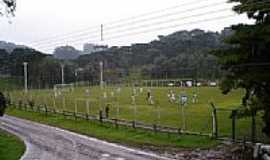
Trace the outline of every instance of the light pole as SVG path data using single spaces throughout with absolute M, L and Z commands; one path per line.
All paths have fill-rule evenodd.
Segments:
M 100 86 L 102 90 L 103 87 L 103 63 L 101 60 L 99 64 L 100 66 Z
M 28 91 L 28 84 L 27 79 L 28 81 L 27 67 L 28 63 L 27 62 L 23 62 L 24 70 L 24 85 L 25 93 L 29 92 Z
M 62 81 L 62 85 L 65 83 L 64 78 L 64 69 L 65 65 L 63 64 L 61 64 L 61 73 Z

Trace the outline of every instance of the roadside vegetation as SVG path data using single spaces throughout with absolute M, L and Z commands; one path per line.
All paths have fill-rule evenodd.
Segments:
M 30 112 L 22 111 L 14 109 L 9 109 L 7 113 L 9 115 L 41 123 L 53 126 L 58 127 L 72 131 L 82 134 L 116 143 L 137 147 L 161 149 L 166 148 L 202 148 L 208 148 L 216 146 L 219 142 L 208 137 L 201 136 L 181 135 L 174 134 L 156 133 L 148 131 L 138 129 L 134 129 L 125 127 L 120 127 L 116 128 L 115 126 L 103 123 L 96 122 L 77 119 L 77 120 L 58 115 L 46 115 L 39 113 Z
M 25 146 L 23 142 L 16 137 L 0 129 L 0 159 L 3 160 L 16 160 L 20 159 L 20 158 L 23 154 L 25 150 Z

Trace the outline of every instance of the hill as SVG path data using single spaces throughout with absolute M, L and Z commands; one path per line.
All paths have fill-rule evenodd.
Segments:
M 53 55 L 54 58 L 62 60 L 72 60 L 77 59 L 80 55 L 80 51 L 71 46 L 60 46 L 62 47 L 57 47 L 54 52 Z
M 211 79 L 216 79 L 220 78 L 221 72 L 220 67 L 217 62 L 217 58 L 209 53 L 212 50 L 223 46 L 223 39 L 230 34 L 230 30 L 226 29 L 220 33 L 216 32 L 206 31 L 196 29 L 191 31 L 180 31 L 164 36 L 157 36 L 159 38 L 148 43 L 139 43 L 120 47 L 116 46 L 110 47 L 105 50 L 81 56 L 81 52 L 70 46 L 64 46 L 56 48 L 53 56 L 44 54 L 35 50 L 27 48 L 18 48 L 9 53 L 5 50 L 0 50 L 0 65 L 1 67 L 0 74 L 8 75 L 22 79 L 23 73 L 22 62 L 29 62 L 29 86 L 34 87 L 51 87 L 55 84 L 61 83 L 61 64 L 65 63 L 65 83 L 70 83 L 76 81 L 91 81 L 89 82 L 99 81 L 100 72 L 99 63 L 101 60 L 104 64 L 104 81 L 134 80 L 141 79 L 173 79 L 178 78 Z
M 14 49 L 19 48 L 29 48 L 27 46 L 21 45 L 17 45 L 14 43 L 4 41 L 0 41 L 0 49 L 2 49 L 9 53 L 11 53 Z
M 130 46 L 114 47 L 110 47 L 108 50 L 87 55 L 80 56 L 76 61 L 81 68 L 84 68 L 93 74 L 97 75 L 99 74 L 93 72 L 100 61 L 104 62 L 108 77 L 112 77 L 116 74 L 121 76 L 136 74 L 137 78 L 140 76 L 146 78 L 175 78 L 188 77 L 212 79 L 218 78 L 220 74 L 219 66 L 215 57 L 209 53 L 210 50 L 221 47 L 223 45 L 222 40 L 227 36 L 229 31 L 225 30 L 220 33 L 208 31 L 209 32 L 197 29 L 190 31 L 179 31 L 166 36 L 158 36 L 158 40 L 155 40 L 149 43 L 141 44 L 134 44 Z

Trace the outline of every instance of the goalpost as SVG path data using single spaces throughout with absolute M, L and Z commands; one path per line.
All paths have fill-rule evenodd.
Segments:
M 57 91 L 64 92 L 70 92 L 74 91 L 74 84 L 55 84 L 54 87 L 54 92 L 59 92 Z

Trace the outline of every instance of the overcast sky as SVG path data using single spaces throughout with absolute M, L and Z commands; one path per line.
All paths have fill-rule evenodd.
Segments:
M 10 41 L 19 44 L 29 45 L 45 52 L 51 52 L 56 46 L 63 45 L 72 45 L 79 49 L 82 49 L 82 44 L 88 42 L 100 44 L 117 45 L 128 45 L 132 43 L 147 42 L 156 39 L 157 35 L 165 35 L 179 30 L 199 28 L 207 30 L 218 31 L 232 24 L 249 22 L 244 16 L 238 16 L 230 17 L 233 12 L 228 9 L 232 6 L 224 3 L 226 0 L 151 0 L 23 0 L 17 0 L 18 5 L 15 17 L 9 20 L 6 18 L 0 18 L 0 40 Z M 100 42 L 100 25 L 104 23 L 104 41 Z M 225 18 L 218 18 L 223 16 Z

